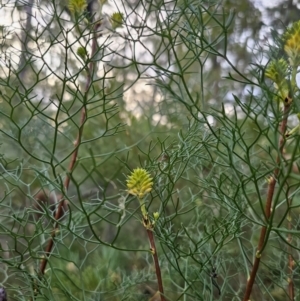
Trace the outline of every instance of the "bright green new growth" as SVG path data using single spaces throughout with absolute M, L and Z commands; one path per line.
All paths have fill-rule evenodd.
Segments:
M 86 48 L 82 47 L 79 47 L 77 50 L 77 54 L 81 59 L 85 60 L 87 56 L 88 53 L 87 52 Z

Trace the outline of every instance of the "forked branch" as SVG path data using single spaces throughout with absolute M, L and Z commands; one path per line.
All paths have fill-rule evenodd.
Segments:
M 72 154 L 71 159 L 66 176 L 64 183 L 64 187 L 65 193 L 68 191 L 72 172 L 73 172 L 77 158 L 80 144 L 81 144 L 82 135 L 85 121 L 86 121 L 86 103 L 87 95 L 89 91 L 91 85 L 94 72 L 95 64 L 96 66 L 95 56 L 97 52 L 98 45 L 97 40 L 98 36 L 97 31 L 101 24 L 97 23 L 94 27 L 94 32 L 92 40 L 91 60 L 89 64 L 88 69 L 85 87 L 84 96 L 85 94 L 83 106 L 81 110 L 81 113 L 79 125 L 79 129 L 76 140 L 74 144 L 74 150 Z M 59 229 L 59 225 L 58 220 L 62 217 L 63 213 L 63 209 L 66 201 L 63 197 L 59 202 L 55 215 L 55 223 L 52 231 L 51 236 L 45 251 L 45 256 L 42 260 L 40 266 L 40 273 L 44 274 L 47 263 L 53 247 L 55 236 Z
M 265 213 L 266 225 L 262 227 L 259 240 L 254 262 L 250 276 L 247 282 L 246 290 L 244 296 L 243 301 L 249 301 L 252 290 L 260 262 L 262 256 L 263 248 L 266 242 L 267 224 L 268 224 L 271 213 L 272 202 L 276 184 L 280 170 L 280 164 L 283 153 L 283 150 L 285 142 L 285 134 L 287 127 L 287 123 L 290 106 L 290 102 L 286 101 L 285 105 L 284 103 L 283 119 L 280 126 L 279 133 L 280 137 L 279 144 L 279 152 L 276 159 L 276 164 L 277 166 L 274 171 L 272 176 L 270 177 L 268 187 L 267 198 L 265 208 Z

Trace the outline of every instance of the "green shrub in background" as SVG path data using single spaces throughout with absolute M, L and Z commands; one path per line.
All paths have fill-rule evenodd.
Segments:
M 0 93 L 1 171 L 0 210 L 1 282 L 10 300 L 287 300 L 296 300 L 299 296 L 298 262 L 299 184 L 299 91 L 296 79 L 300 59 L 300 23 L 296 22 L 264 49 L 258 48 L 261 61 L 243 70 L 234 56 L 233 37 L 235 16 L 221 1 L 170 1 L 106 2 L 71 0 L 67 3 L 47 2 L 10 3 L 2 4 L 4 13 L 27 17 L 22 28 L 2 26 Z M 231 100 L 226 96 L 236 90 Z

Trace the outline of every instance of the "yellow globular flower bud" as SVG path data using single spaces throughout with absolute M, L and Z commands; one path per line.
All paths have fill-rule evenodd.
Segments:
M 278 91 L 282 101 L 285 101 L 285 99 L 289 99 L 289 87 L 287 78 L 289 70 L 288 63 L 283 59 L 278 59 L 280 60 L 275 60 L 271 61 L 265 71 L 265 76 L 271 79 L 274 83 L 275 87 Z
M 118 12 L 116 12 L 111 15 L 110 20 L 111 25 L 114 30 L 117 28 L 122 28 L 123 22 L 124 17 L 122 13 Z
M 68 7 L 71 13 L 75 15 L 80 15 L 84 12 L 87 7 L 87 3 L 86 0 L 69 0 Z
M 284 33 L 283 38 L 284 45 L 284 49 L 286 53 L 289 58 L 290 63 L 293 68 L 297 68 L 300 64 L 300 21 L 293 23 L 293 25 Z
M 140 199 L 141 199 L 148 193 L 152 190 L 153 182 L 153 180 L 150 175 L 145 169 L 141 168 L 137 168 L 132 171 L 131 175 L 127 177 L 127 183 L 128 193 L 136 196 Z
M 155 221 L 157 221 L 158 220 L 160 215 L 159 212 L 154 212 L 153 215 Z

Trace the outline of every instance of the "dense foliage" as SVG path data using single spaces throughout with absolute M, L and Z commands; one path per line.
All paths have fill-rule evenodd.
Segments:
M 262 12 L 249 1 L 144 1 L 98 1 L 92 0 L 48 1 L 30 2 L 8 2 L 2 4 L 0 75 L 0 267 L 1 283 L 10 300 L 251 300 L 292 300 L 298 300 L 300 292 L 297 273 L 299 260 L 299 128 L 300 110 L 297 71 L 300 64 L 300 24 L 297 19 L 283 19 L 279 25 L 271 19 L 272 31 L 266 30 L 267 19 L 263 19 Z M 279 5 L 264 11 L 270 15 L 298 9 L 291 4 Z

